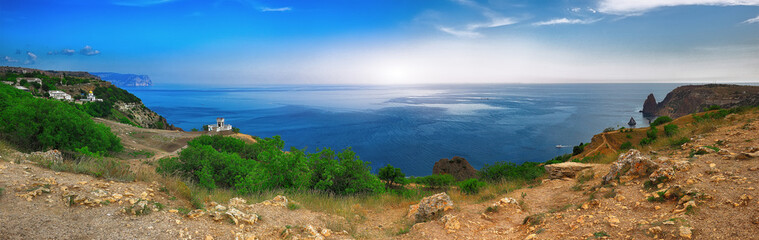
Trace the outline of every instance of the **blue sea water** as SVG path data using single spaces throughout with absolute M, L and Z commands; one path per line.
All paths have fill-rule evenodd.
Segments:
M 306 148 L 311 151 L 321 147 L 329 147 L 335 150 L 351 147 L 365 161 L 369 161 L 374 171 L 387 164 L 400 168 L 408 175 L 419 176 L 431 174 L 433 164 L 441 158 L 464 157 L 476 168 L 499 161 L 519 163 L 527 161 L 544 161 L 559 155 L 571 152 L 571 148 L 555 148 L 556 144 L 571 146 L 587 141 L 607 127 L 627 126 L 630 117 L 635 118 L 640 128 L 648 123 L 639 112 L 648 94 L 653 92 L 659 101 L 671 90 L 682 84 L 503 84 L 497 85 L 362 86 L 293 86 L 230 88 L 212 88 L 163 86 L 126 89 L 143 100 L 145 105 L 167 118 L 169 122 L 188 131 L 193 128 L 202 129 L 202 125 L 215 123 L 216 117 L 221 117 L 244 133 L 261 137 L 280 135 L 289 147 Z

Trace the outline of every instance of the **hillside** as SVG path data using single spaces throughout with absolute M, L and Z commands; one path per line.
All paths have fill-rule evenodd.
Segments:
M 101 78 L 102 80 L 107 81 L 119 87 L 145 87 L 152 86 L 152 81 L 148 75 L 128 74 L 117 73 L 109 72 L 92 72 L 90 73 Z
M 669 116 L 675 118 L 700 111 L 711 106 L 718 106 L 722 108 L 729 108 L 741 106 L 754 106 L 759 105 L 759 86 L 732 85 L 724 84 L 708 84 L 706 85 L 688 85 L 679 87 L 668 93 L 664 99 L 656 105 L 656 109 L 648 109 L 644 108 L 644 112 L 651 112 L 658 116 Z M 649 99 L 653 97 L 652 94 Z
M 86 72 L 53 71 L 14 67 L 0 67 L 0 79 L 3 83 L 26 88 L 35 96 L 49 98 L 51 92 L 56 90 L 64 92 L 72 98 L 67 101 L 76 103 L 84 110 L 92 116 L 110 119 L 144 128 L 165 129 L 176 129 L 173 125 L 168 124 L 166 119 L 144 106 L 140 99 L 128 92 L 106 81 L 102 81 L 99 77 Z M 83 101 L 91 91 L 97 99 L 102 99 L 102 101 Z

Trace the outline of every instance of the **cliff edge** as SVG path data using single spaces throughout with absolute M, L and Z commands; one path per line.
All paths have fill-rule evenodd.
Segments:
M 708 84 L 706 85 L 689 85 L 678 87 L 667 94 L 663 101 L 657 104 L 654 111 L 650 105 L 653 95 L 652 93 L 644 103 L 643 114 L 652 114 L 656 116 L 669 116 L 675 118 L 702 111 L 705 108 L 716 105 L 722 108 L 729 108 L 741 106 L 754 106 L 759 105 L 759 86 L 753 86 L 722 84 Z

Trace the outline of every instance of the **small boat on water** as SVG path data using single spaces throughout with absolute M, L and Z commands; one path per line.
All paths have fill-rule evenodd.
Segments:
M 564 145 L 557 145 L 554 147 L 559 148 L 565 148 L 569 146 Z

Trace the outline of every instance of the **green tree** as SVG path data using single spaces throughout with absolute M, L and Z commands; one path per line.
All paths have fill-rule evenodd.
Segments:
M 387 182 L 386 186 L 392 186 L 395 184 L 399 184 L 403 185 L 406 184 L 405 174 L 403 173 L 402 172 L 400 168 L 396 168 L 389 164 L 388 164 L 384 167 L 379 169 L 378 175 L 379 179 L 383 180 Z

